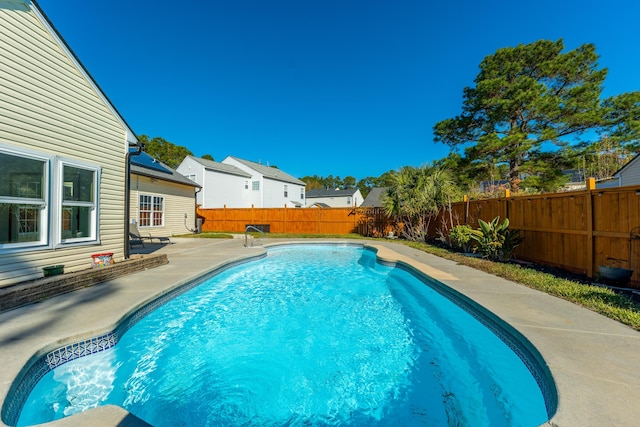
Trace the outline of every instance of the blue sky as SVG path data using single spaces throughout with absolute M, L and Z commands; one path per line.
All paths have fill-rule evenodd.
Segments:
M 419 166 L 448 155 L 448 147 L 433 142 L 433 124 L 460 113 L 463 87 L 472 85 L 482 59 L 500 48 L 543 39 L 563 39 L 568 50 L 585 43 L 595 43 L 602 67 L 609 69 L 604 96 L 640 90 L 640 31 L 636 28 L 640 7 L 636 0 L 615 1 L 571 0 L 546 0 L 534 2 L 480 1 L 474 0 L 439 2 L 420 0 L 397 1 L 305 0 L 216 0 L 201 2 L 133 1 L 39 0 L 42 9 L 136 133 L 162 137 L 178 145 L 186 146 L 197 156 L 211 154 L 218 162 L 230 155 L 279 167 L 297 177 L 311 175 L 365 178 L 407 166 Z

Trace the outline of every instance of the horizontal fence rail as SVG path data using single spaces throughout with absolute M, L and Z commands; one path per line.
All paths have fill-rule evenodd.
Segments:
M 510 228 L 519 230 L 524 241 L 514 254 L 517 258 L 541 264 L 553 266 L 591 277 L 597 276 L 600 266 L 619 267 L 634 270 L 632 281 L 636 287 L 640 278 L 638 271 L 640 267 L 640 186 L 621 187 L 528 196 L 507 197 L 495 199 L 466 201 L 452 204 L 451 211 L 443 210 L 431 224 L 429 235 L 434 237 L 450 229 L 451 225 L 468 224 L 477 228 L 479 219 L 489 221 L 495 217 L 509 218 Z

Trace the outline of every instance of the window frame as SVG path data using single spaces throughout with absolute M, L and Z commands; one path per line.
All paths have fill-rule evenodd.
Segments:
M 99 242 L 99 204 L 101 167 L 90 163 L 64 158 L 58 158 L 56 162 L 57 175 L 57 179 L 54 184 L 57 190 L 57 199 L 55 215 L 55 221 L 51 222 L 56 225 L 55 233 L 56 237 L 56 246 L 67 246 L 82 243 L 89 243 Z M 69 167 L 93 172 L 93 184 L 92 195 L 93 201 L 64 201 L 64 192 L 66 188 L 70 188 L 64 180 L 64 171 L 65 167 Z M 90 210 L 89 219 L 89 236 L 78 236 L 73 230 L 70 237 L 65 237 L 63 231 L 65 219 L 64 210 L 72 207 L 87 208 Z
M 39 211 L 38 223 L 39 227 L 37 240 L 24 242 L 0 243 L 0 253 L 9 253 L 30 250 L 51 248 L 50 238 L 51 182 L 51 169 L 54 156 L 26 149 L 0 144 L 0 152 L 9 156 L 29 159 L 41 162 L 43 166 L 42 177 L 42 187 L 41 198 L 35 198 L 11 196 L 4 196 L 0 195 L 0 204 L 4 204 L 17 205 L 20 213 L 25 206 L 32 206 Z
M 149 193 L 140 193 L 138 196 L 138 214 L 137 223 L 139 228 L 147 228 L 164 227 L 165 222 L 166 204 L 166 200 L 165 196 Z M 142 222 L 141 214 L 143 211 L 141 201 L 143 197 L 150 197 L 150 210 L 148 210 L 149 214 L 149 225 L 143 225 Z M 156 199 L 161 199 L 161 224 L 155 224 L 155 214 L 157 211 L 155 210 L 156 204 Z
M 258 180 L 254 180 L 256 181 L 252 181 L 252 191 L 260 191 L 260 181 Z
M 286 184 L 284 184 L 284 198 L 288 198 L 288 185 Z

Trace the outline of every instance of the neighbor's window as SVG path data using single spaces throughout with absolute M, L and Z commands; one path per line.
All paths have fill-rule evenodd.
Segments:
M 144 195 L 140 195 L 139 200 L 139 223 L 140 227 L 145 227 L 164 226 L 164 198 L 160 196 Z
M 62 183 L 61 224 L 61 238 L 63 243 L 73 239 L 95 239 L 97 235 L 97 207 L 98 169 L 76 164 L 62 163 Z
M 285 184 L 284 187 L 284 196 L 285 198 L 288 197 L 288 185 Z
M 259 190 L 260 188 L 260 182 L 258 181 L 252 181 L 252 190 Z
M 2 174 L 0 181 L 0 248 L 28 246 L 46 243 L 48 210 L 47 204 L 48 200 L 48 175 L 49 159 L 20 153 L 9 152 L 0 150 L 0 170 Z
M 244 182 L 244 188 L 247 189 L 249 188 L 249 182 L 250 181 L 246 180 Z
M 352 200 L 351 196 L 348 196 L 347 199 L 347 205 L 351 205 L 352 201 Z
M 305 197 L 304 196 L 304 188 L 301 188 L 300 191 L 300 196 L 303 201 Z

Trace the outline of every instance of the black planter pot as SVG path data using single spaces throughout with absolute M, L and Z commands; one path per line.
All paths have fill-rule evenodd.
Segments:
M 624 285 L 628 284 L 633 274 L 633 270 L 622 268 L 602 266 L 599 266 L 599 271 L 600 277 L 610 281 L 617 284 Z

